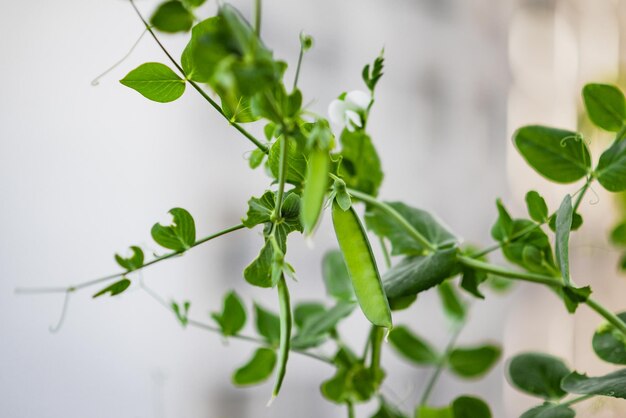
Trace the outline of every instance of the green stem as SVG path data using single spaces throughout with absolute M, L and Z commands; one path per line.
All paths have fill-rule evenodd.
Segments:
M 261 27 L 261 19 L 262 9 L 261 0 L 255 0 L 255 8 L 254 10 L 255 24 L 254 28 L 257 39 L 260 39 Z
M 346 404 L 347 408 L 348 418 L 355 418 L 355 414 L 354 407 L 353 403 L 351 401 L 347 401 Z
M 443 355 L 435 370 L 431 376 L 423 393 L 420 399 L 419 406 L 426 406 L 429 398 L 437 382 L 449 360 L 450 355 L 455 347 L 458 338 L 463 328 L 464 323 L 458 323 L 452 333 Z
M 565 406 L 570 406 L 589 399 L 594 397 L 597 395 L 591 394 L 586 394 L 588 395 L 583 395 L 564 402 L 560 403 L 560 405 Z
M 399 213 L 391 206 L 367 194 L 348 188 L 347 190 L 349 194 L 362 201 L 377 207 L 385 212 L 392 217 L 417 241 L 424 247 L 433 253 L 437 249 L 435 245 L 429 241 L 419 232 Z
M 267 341 L 262 339 L 241 334 L 229 336 L 227 338 L 250 342 L 269 349 L 274 349 L 273 345 Z M 303 350 L 290 348 L 290 351 L 296 353 L 306 356 L 327 364 L 334 366 L 334 362 L 330 358 Z M 217 327 L 192 319 L 188 319 L 188 325 L 201 329 L 222 335 L 221 329 Z M 142 284 L 141 288 L 152 298 L 162 306 L 169 311 L 174 312 L 170 305 L 160 296 L 150 288 Z
M 274 222 L 280 219 L 282 215 L 282 208 L 285 184 L 286 183 L 287 165 L 288 137 L 284 134 L 280 141 L 279 167 L 278 180 L 278 189 L 277 189 L 275 206 L 272 218 Z
M 304 53 L 304 46 L 301 40 L 300 45 L 301 43 L 300 48 L 295 75 L 294 80 L 293 86 L 293 90 L 295 90 L 297 86 L 299 78 L 300 71 Z
M 547 285 L 547 286 L 558 289 L 564 285 L 561 281 L 553 277 L 543 275 L 534 273 L 512 271 L 505 268 L 476 260 L 469 257 L 459 256 L 458 261 L 467 266 L 503 277 Z M 626 335 L 626 324 L 616 315 L 591 298 L 584 301 L 589 307 Z
M 382 343 L 384 338 L 384 334 L 385 330 L 381 327 L 373 326 L 370 333 L 371 347 L 370 368 L 375 379 L 379 375 L 380 371 L 381 358 L 382 350 Z
M 239 224 L 203 238 L 197 241 L 187 249 L 182 251 L 175 251 L 156 258 L 131 271 L 126 271 L 109 275 L 81 283 L 77 285 L 62 287 L 44 288 L 20 288 L 16 289 L 16 293 L 27 294 L 59 293 L 66 292 L 72 292 L 111 280 L 113 279 L 122 277 L 130 273 L 139 271 L 147 267 L 176 256 L 178 256 L 195 247 L 214 239 L 232 232 L 245 228 L 244 224 Z
M 156 35 L 135 4 L 134 0 L 129 0 L 133 8 L 147 30 L 160 48 L 185 79 L 208 103 L 238 131 L 264 153 L 269 155 L 269 148 L 265 145 L 246 130 L 227 116 L 217 102 L 216 102 L 195 82 L 188 79 L 186 73 L 182 67 L 172 56 L 167 50 Z
M 379 240 L 382 252 L 384 257 L 385 263 L 387 269 L 391 268 L 391 260 L 390 255 L 383 237 L 379 237 Z

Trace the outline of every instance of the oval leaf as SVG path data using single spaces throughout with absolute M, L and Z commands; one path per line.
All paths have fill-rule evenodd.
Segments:
M 462 396 L 455 399 L 452 404 L 452 407 L 454 418 L 491 418 L 492 416 L 489 406 L 482 400 L 478 398 L 469 396 Z
M 216 312 L 211 314 L 212 318 L 218 323 L 224 336 L 229 336 L 236 335 L 245 326 L 246 320 L 246 312 L 245 307 L 239 296 L 233 290 L 226 295 L 224 299 L 222 312 Z
M 538 353 L 526 353 L 515 356 L 510 362 L 508 368 L 508 373 L 509 379 L 512 385 L 525 392 L 546 399 L 559 399 L 563 397 L 567 394 L 561 387 L 561 380 L 570 373 L 569 368 L 558 358 L 550 355 Z
M 135 90 L 147 98 L 153 101 L 163 103 L 171 102 L 181 97 L 185 90 L 186 85 L 184 80 L 179 77 L 174 71 L 164 64 L 151 62 L 143 64 L 130 72 L 120 81 L 120 83 Z
M 621 129 L 626 119 L 626 103 L 623 93 L 615 86 L 604 84 L 586 84 L 582 91 L 583 98 L 587 112 L 592 122 L 597 126 L 608 131 L 617 132 Z
M 478 346 L 480 347 L 462 348 L 453 349 L 449 357 L 449 365 L 451 370 L 456 374 L 462 377 L 469 378 L 478 377 L 486 373 L 498 360 L 501 354 L 501 350 L 498 346 L 490 345 Z
M 413 333 L 405 326 L 401 325 L 393 329 L 389 335 L 389 341 L 394 349 L 405 359 L 417 365 L 435 365 L 439 363 L 439 356 L 436 351 L 429 343 Z
M 610 148 L 603 152 L 600 158 L 596 171 L 596 176 L 601 185 L 607 190 L 613 192 L 618 192 L 626 190 L 626 140 L 615 141 Z
M 549 214 L 547 205 L 544 199 L 538 192 L 534 191 L 529 191 L 526 195 L 525 199 L 527 204 L 528 212 L 532 220 L 541 223 L 547 222 Z
M 602 359 L 608 362 L 616 364 L 626 365 L 626 336 L 619 330 L 609 323 L 604 323 L 594 334 L 592 343 L 595 353 Z M 618 315 L 621 320 L 626 322 L 626 311 Z
M 117 282 L 116 282 L 105 288 L 93 295 L 93 298 L 96 298 L 110 292 L 110 296 L 115 296 L 122 293 L 129 287 L 131 283 L 129 279 L 125 278 Z
M 531 409 L 531 410 L 525 412 L 520 418 L 574 418 L 576 414 L 574 410 L 565 405 L 560 405 L 546 402 L 544 404 Z
M 548 179 L 558 183 L 569 183 L 577 181 L 589 173 L 591 166 L 591 158 L 586 143 L 578 133 L 570 131 L 540 126 L 525 126 L 515 132 L 513 139 L 517 149 L 530 166 L 540 174 Z
M 167 1 L 160 5 L 150 19 L 150 24 L 160 31 L 169 33 L 186 32 L 190 30 L 193 24 L 194 17 L 180 1 L 177 0 Z
M 243 366 L 236 370 L 232 376 L 233 383 L 238 386 L 248 386 L 261 383 L 270 377 L 276 364 L 276 355 L 273 350 L 266 348 L 258 348 L 255 352 L 251 360 Z

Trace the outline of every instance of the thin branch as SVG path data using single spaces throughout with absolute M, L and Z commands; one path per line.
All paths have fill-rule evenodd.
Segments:
M 237 130 L 243 135 L 265 154 L 269 154 L 269 148 L 265 145 L 237 123 L 231 120 L 224 112 L 219 104 L 214 100 L 195 82 L 187 78 L 187 76 L 181 65 L 174 59 L 161 42 L 149 24 L 145 19 L 135 4 L 134 0 L 129 0 L 131 5 L 142 22 L 157 44 L 176 68 L 183 76 L 190 85 L 221 115 Z

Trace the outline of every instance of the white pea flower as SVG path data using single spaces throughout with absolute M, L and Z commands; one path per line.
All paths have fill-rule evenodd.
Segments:
M 355 90 L 348 93 L 341 99 L 333 100 L 330 104 L 328 110 L 330 120 L 335 124 L 352 132 L 358 128 L 362 128 L 364 123 L 363 118 L 372 99 L 369 94 L 359 90 Z

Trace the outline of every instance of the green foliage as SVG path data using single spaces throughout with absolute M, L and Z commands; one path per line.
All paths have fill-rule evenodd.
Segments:
M 622 247 L 626 247 L 626 221 L 623 221 L 614 227 L 610 234 L 610 238 L 612 243 L 617 246 Z
M 303 349 L 317 346 L 324 342 L 330 333 L 334 331 L 338 323 L 352 313 L 356 305 L 351 302 L 340 302 L 331 309 L 312 313 L 302 320 L 299 332 L 292 340 L 292 345 L 294 348 Z
M 414 364 L 420 366 L 435 365 L 439 363 L 440 357 L 434 348 L 426 341 L 412 332 L 408 327 L 401 325 L 394 328 L 389 335 L 389 341 L 392 347 L 404 358 Z
M 530 410 L 525 412 L 520 418 L 571 418 L 575 417 L 575 411 L 569 407 L 565 405 L 561 405 L 548 402 L 545 403 Z
M 448 281 L 443 281 L 437 288 L 439 296 L 441 300 L 444 312 L 448 318 L 454 322 L 461 322 L 465 319 L 467 308 L 464 301 L 462 300 L 455 287 Z
M 143 250 L 139 247 L 135 246 L 131 246 L 132 256 L 125 258 L 115 253 L 115 259 L 118 264 L 129 272 L 137 269 L 142 267 L 144 262 L 144 255 Z
M 558 183 L 571 183 L 580 179 L 587 175 L 591 169 L 591 158 L 586 144 L 581 136 L 576 132 L 540 126 L 527 126 L 517 130 L 513 138 L 517 149 L 531 167 L 544 177 Z
M 441 283 L 447 278 L 455 274 L 458 266 L 457 261 L 457 249 L 453 248 L 436 252 L 425 256 L 419 256 L 407 257 L 387 271 L 383 277 L 383 283 L 386 294 L 390 299 L 414 295 L 431 288 Z
M 254 353 L 252 358 L 247 363 L 236 370 L 232 376 L 232 381 L 234 385 L 241 386 L 247 386 L 259 384 L 265 381 L 271 376 L 276 364 L 276 355 L 273 350 L 266 348 L 259 348 Z
M 386 238 L 391 242 L 393 255 L 422 255 L 427 251 L 422 242 L 415 239 L 415 237 L 406 233 L 406 228 L 396 219 L 390 216 L 379 207 L 370 206 L 367 211 L 365 217 L 367 227 L 377 235 Z M 430 214 L 423 210 L 411 207 L 401 202 L 386 202 L 386 204 L 394 210 L 431 243 L 440 248 L 444 248 L 452 246 L 456 243 L 456 238 Z
M 452 409 L 454 418 L 491 418 L 492 416 L 489 406 L 482 400 L 478 398 L 470 396 L 462 396 L 455 399 L 452 404 Z
M 239 296 L 233 291 L 227 293 L 224 299 L 222 312 L 213 312 L 211 316 L 218 324 L 224 336 L 232 336 L 238 334 L 245 325 L 246 321 L 246 312 L 245 307 Z
M 561 386 L 566 392 L 585 395 L 599 395 L 617 398 L 626 399 L 626 369 L 622 369 L 600 377 L 590 377 L 574 372 L 565 377 L 561 382 Z
M 328 295 L 335 299 L 349 301 L 355 299 L 354 291 L 343 255 L 339 250 L 327 251 L 322 260 L 322 274 Z
M 620 192 L 626 190 L 626 141 L 622 140 L 616 140 L 610 147 L 601 154 L 598 165 L 596 169 L 595 174 L 600 184 L 607 190 L 611 192 Z
M 172 208 L 169 212 L 173 217 L 172 223 L 168 226 L 163 226 L 158 223 L 153 226 L 151 230 L 152 237 L 156 243 L 163 247 L 179 252 L 185 251 L 192 247 L 195 243 L 196 238 L 195 221 L 188 211 L 181 208 Z
M 373 93 L 378 82 L 383 75 L 384 59 L 384 50 L 382 50 L 380 54 L 371 65 L 367 64 L 362 71 L 362 78 L 369 90 Z
M 274 313 L 264 308 L 257 304 L 254 305 L 255 319 L 255 324 L 257 332 L 270 344 L 273 346 L 278 346 L 280 339 L 280 318 Z
M 173 301 L 171 303 L 171 308 L 175 315 L 178 320 L 183 327 L 187 326 L 189 321 L 188 316 L 189 310 L 191 305 L 189 301 L 186 301 L 181 305 Z
M 572 224 L 573 209 L 570 195 L 566 195 L 556 213 L 556 235 L 555 246 L 556 260 L 559 265 L 563 279 L 566 284 L 570 284 L 569 259 L 569 237 Z
M 466 348 L 456 348 L 450 353 L 449 360 L 450 369 L 456 374 L 465 378 L 476 378 L 481 376 L 488 372 L 498 360 L 501 354 L 501 350 L 498 346 L 492 345 L 485 345 L 481 346 Z
M 339 168 L 338 174 L 345 182 L 347 186 L 354 189 L 371 195 L 376 196 L 383 180 L 383 174 L 380 159 L 369 135 L 360 130 L 352 132 L 345 128 L 340 137 L 342 149 L 340 154 L 342 158 Z
M 559 399 L 565 396 L 567 392 L 561 388 L 561 380 L 571 373 L 569 369 L 560 359 L 550 355 L 537 353 L 526 353 L 515 356 L 509 363 L 508 368 L 508 374 L 511 384 L 521 390 L 529 394 L 540 397 L 547 400 Z
M 336 373 L 329 379 L 323 382 L 320 388 L 322 395 L 328 400 L 335 403 L 342 404 L 348 402 L 361 402 L 369 400 L 375 395 L 382 380 L 383 376 L 372 369 L 365 366 L 362 360 L 357 358 L 354 354 L 346 348 L 340 348 L 333 361 L 337 368 Z
M 107 293 L 111 296 L 115 296 L 124 292 L 130 285 L 131 281 L 126 278 L 124 278 L 110 285 L 98 292 L 93 295 L 93 299 L 103 295 Z
M 622 365 L 626 365 L 626 336 L 613 325 L 609 323 L 605 323 L 597 329 L 593 336 L 592 342 L 593 348 L 598 357 L 608 362 Z M 622 312 L 618 316 L 622 321 L 626 322 L 626 312 Z
M 540 223 L 544 223 L 548 221 L 549 214 L 547 205 L 544 199 L 538 192 L 534 191 L 529 191 L 526 195 L 526 200 L 529 216 L 535 221 Z
M 193 24 L 194 18 L 193 14 L 189 11 L 181 1 L 176 0 L 172 0 L 161 3 L 150 19 L 151 25 L 160 31 L 168 33 L 184 32 L 188 32 L 191 28 Z
M 622 128 L 626 119 L 626 103 L 623 93 L 615 86 L 603 84 L 586 84 L 583 89 L 582 94 L 587 112 L 592 122 L 597 126 L 608 131 L 617 132 Z
M 186 85 L 185 80 L 181 79 L 177 74 L 166 65 L 159 63 L 150 62 L 141 65 L 127 74 L 120 82 L 122 84 L 135 90 L 145 97 L 156 102 L 165 103 L 174 101 L 182 96 L 185 90 Z

